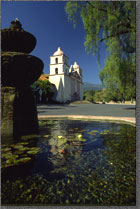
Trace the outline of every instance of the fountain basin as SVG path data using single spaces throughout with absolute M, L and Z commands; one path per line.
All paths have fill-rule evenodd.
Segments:
M 34 56 L 26 54 L 27 53 L 17 52 L 3 52 L 1 56 L 1 62 L 2 66 L 1 73 L 1 78 L 2 86 L 6 86 L 23 87 L 28 86 L 34 82 L 40 77 L 41 73 L 43 73 L 43 69 L 44 65 L 42 61 L 38 58 Z
M 19 28 L 15 29 L 14 28 L 12 29 L 2 29 L 1 38 L 1 47 L 2 51 L 11 51 L 18 52 L 29 53 L 35 48 L 36 44 L 36 39 L 33 35 L 28 32 L 24 31 L 24 30 Z
M 39 120 L 40 130 L 40 134 L 31 136 L 22 136 L 20 142 L 6 141 L 2 143 L 2 169 L 5 169 L 2 172 L 2 204 L 11 204 L 20 205 L 24 204 L 29 205 L 52 205 L 56 204 L 59 205 L 86 205 L 88 204 L 96 206 L 103 205 L 116 205 L 120 206 L 129 205 L 134 206 L 136 202 L 136 146 L 135 127 L 130 125 L 112 122 L 107 122 L 71 120 Z M 8 191 L 12 191 L 13 195 L 8 196 Z M 10 161 L 4 161 L 4 157 Z M 10 159 L 13 155 L 14 160 Z

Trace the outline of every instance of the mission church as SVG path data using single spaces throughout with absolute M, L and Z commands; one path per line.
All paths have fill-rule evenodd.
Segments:
M 55 101 L 62 103 L 67 103 L 65 102 L 71 101 L 82 100 L 83 98 L 83 89 L 82 74 L 82 70 L 76 62 L 72 65 L 69 67 L 68 61 L 70 60 L 68 58 L 61 49 L 60 46 L 55 53 L 51 56 L 50 57 L 50 74 L 45 74 L 41 75 L 39 79 L 44 80 L 49 80 L 53 85 L 54 94 L 52 99 Z

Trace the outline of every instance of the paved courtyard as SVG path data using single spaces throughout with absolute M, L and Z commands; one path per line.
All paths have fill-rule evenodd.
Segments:
M 102 116 L 119 117 L 126 117 L 131 118 L 129 117 L 135 118 L 135 105 L 115 104 L 75 104 L 71 105 L 37 105 L 38 115 L 53 115 L 76 115 L 95 116 Z

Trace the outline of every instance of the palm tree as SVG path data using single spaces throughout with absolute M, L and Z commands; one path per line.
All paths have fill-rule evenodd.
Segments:
M 42 93 L 42 103 L 46 103 L 46 101 L 47 97 L 49 101 L 50 99 L 53 95 L 54 92 L 53 91 L 51 82 L 48 80 L 38 80 L 33 84 L 32 85 L 33 90 L 37 96 L 37 93 L 38 95 L 41 89 Z

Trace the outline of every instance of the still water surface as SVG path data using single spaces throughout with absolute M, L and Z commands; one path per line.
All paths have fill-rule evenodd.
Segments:
M 45 121 L 39 121 L 40 127 L 40 135 L 28 136 L 22 136 L 20 140 L 10 139 L 2 140 L 2 204 L 29 205 L 29 204 L 36 205 L 51 205 L 55 204 L 68 205 L 89 205 L 135 205 L 136 199 L 136 144 L 135 127 L 126 124 L 90 121 L 70 120 L 49 120 Z

